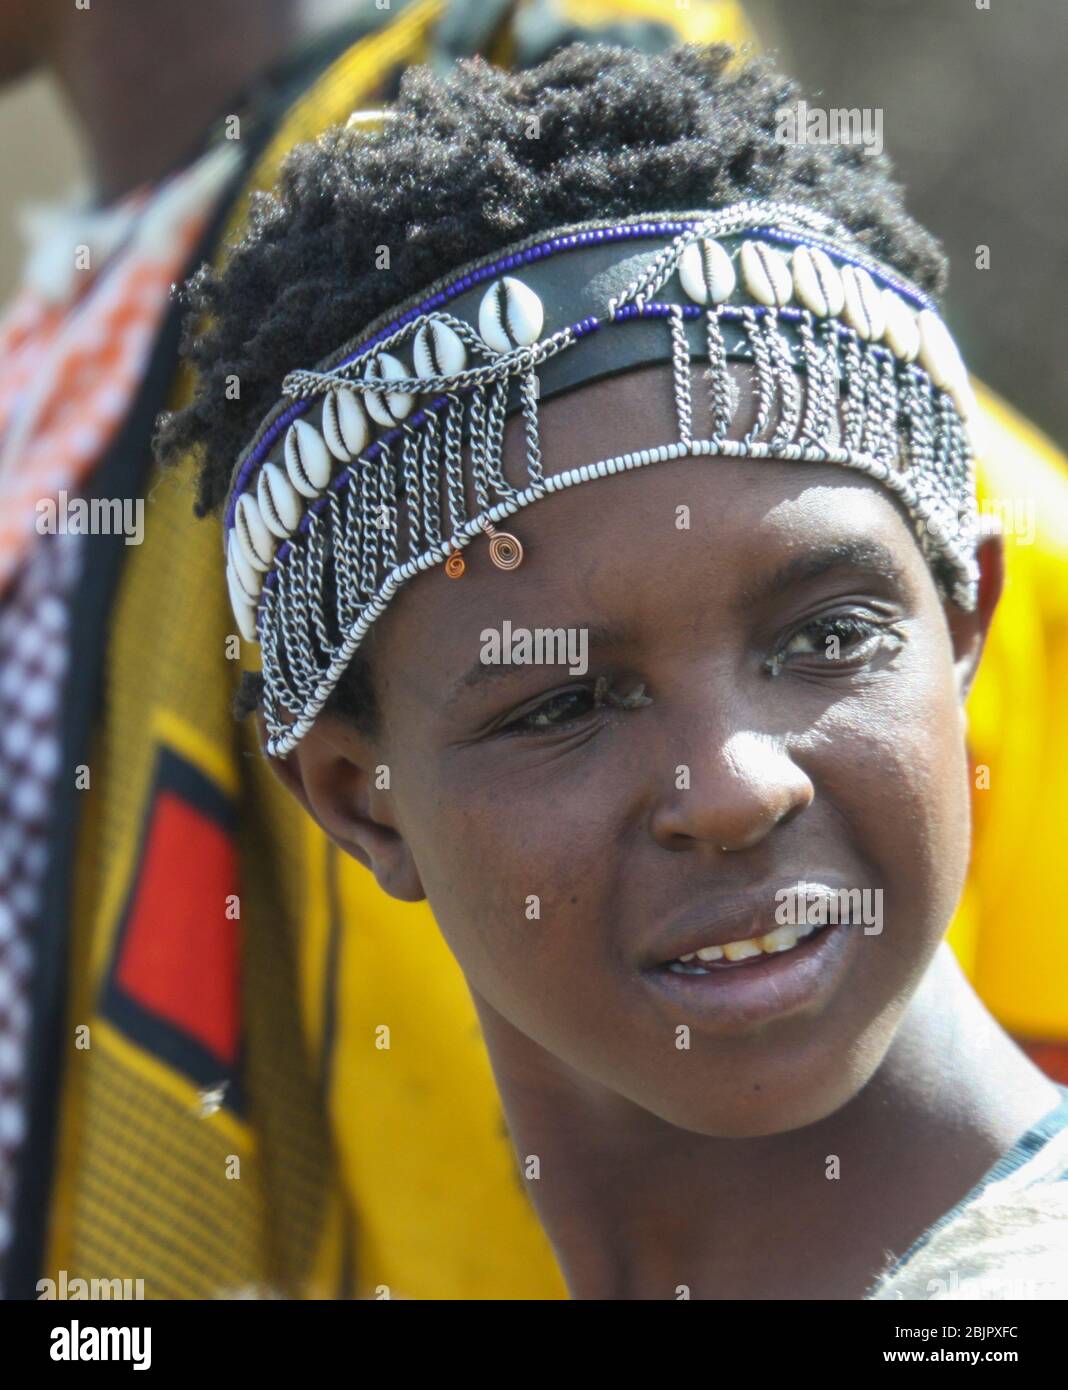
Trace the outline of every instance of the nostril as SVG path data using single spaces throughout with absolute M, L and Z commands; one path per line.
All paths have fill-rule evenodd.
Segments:
M 780 828 L 788 825 L 802 813 L 811 802 L 809 801 L 797 801 L 783 814 L 779 821 Z

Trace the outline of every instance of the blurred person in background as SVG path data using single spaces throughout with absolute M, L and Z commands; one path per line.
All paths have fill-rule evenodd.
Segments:
M 95 198 L 42 227 L 0 331 L 0 1042 L 0 1263 L 7 1297 L 33 1297 L 39 1277 L 143 1277 L 148 1297 L 213 1297 L 267 1284 L 292 1296 L 365 1296 L 384 1286 L 407 1297 L 565 1297 L 566 1289 L 515 1165 L 472 1001 L 425 905 L 391 901 L 286 798 L 260 755 L 254 730 L 225 715 L 242 671 L 213 527 L 192 520 L 193 466 L 163 475 L 150 462 L 155 415 L 186 402 L 191 385 L 176 363 L 182 308 L 169 289 L 204 259 L 219 263 L 288 149 L 331 125 L 388 103 L 405 65 L 478 52 L 505 66 L 530 66 L 577 37 L 661 49 L 677 41 L 744 40 L 747 20 L 733 0 L 529 0 L 302 3 L 291 0 L 92 6 L 0 2 L 4 79 L 48 66 L 64 91 L 86 140 Z M 1050 896 L 1058 885 L 1054 809 L 1065 805 L 1068 756 L 1051 714 L 1066 673 L 1067 544 L 1051 530 L 1065 485 L 1055 453 L 980 388 L 992 448 L 979 473 L 986 494 L 1040 497 L 1034 545 L 1008 545 L 1008 584 L 971 702 L 976 824 L 975 867 L 950 939 L 967 970 L 1011 957 L 1013 987 L 990 1005 L 1017 1033 L 1055 1044 L 1068 1037 L 1063 998 L 1068 946 L 1049 939 Z M 86 535 L 63 523 L 75 498 L 103 500 L 131 526 Z M 1027 891 L 1027 910 L 1005 915 L 1005 895 Z M 396 1043 L 376 1048 L 375 1029 L 388 1020 Z M 999 710 L 1012 701 L 1011 745 Z

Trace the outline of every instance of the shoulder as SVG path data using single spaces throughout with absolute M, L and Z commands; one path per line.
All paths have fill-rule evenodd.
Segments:
M 1061 1128 L 1027 1161 L 987 1187 L 945 1223 L 935 1227 L 927 1241 L 889 1277 L 880 1282 L 867 1297 L 879 1300 L 988 1300 L 992 1299 L 1057 1300 L 1068 1298 L 1068 1128 Z

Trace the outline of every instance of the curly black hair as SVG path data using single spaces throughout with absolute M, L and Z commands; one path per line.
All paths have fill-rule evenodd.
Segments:
M 427 67 L 410 67 L 401 79 L 394 118 L 373 132 L 339 126 L 289 152 L 274 191 L 252 195 L 246 232 L 218 271 L 205 264 L 184 288 L 190 309 L 180 350 L 198 377 L 195 394 L 186 408 L 162 417 L 155 441 L 157 457 L 166 464 L 192 453 L 199 463 L 196 514 L 205 516 L 223 503 L 234 462 L 279 394 L 282 380 L 293 367 L 314 365 L 382 313 L 451 269 L 533 234 L 596 216 L 711 207 L 754 196 L 787 199 L 832 215 L 856 233 L 870 251 L 940 299 L 948 267 L 939 243 L 907 214 L 887 158 L 853 145 L 784 143 L 778 137 L 780 110 L 797 102 L 801 89 L 762 59 L 741 64 L 727 45 L 682 45 L 654 55 L 614 46 L 573 44 L 530 71 L 507 72 L 478 57 L 460 61 L 443 77 Z M 373 734 L 377 719 L 366 645 L 357 654 L 326 706 Z M 256 707 L 262 690 L 258 678 L 246 675 L 234 707 L 239 716 Z M 389 247 L 389 269 L 378 267 L 380 247 Z M 240 400 L 226 388 L 237 376 Z

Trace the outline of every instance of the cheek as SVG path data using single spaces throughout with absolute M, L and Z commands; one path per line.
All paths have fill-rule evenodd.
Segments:
M 422 783 L 418 806 L 399 804 L 405 828 L 435 920 L 470 984 L 516 1022 L 543 1036 L 546 1013 L 566 1010 L 569 991 L 576 989 L 575 1009 L 582 1013 L 581 981 L 604 966 L 604 953 L 610 949 L 613 847 L 623 843 L 622 798 L 605 780 L 621 777 L 625 769 L 603 759 L 593 784 L 580 759 L 562 776 L 563 763 L 551 759 L 517 770 L 508 777 L 481 777 L 477 758 L 464 759 L 464 775 L 431 789 Z M 551 998 L 550 1012 L 540 1004 Z M 547 988 L 531 988 L 540 979 Z
M 886 894 L 889 919 L 928 932 L 936 942 L 951 916 L 964 883 L 969 850 L 970 826 L 967 761 L 964 733 L 948 647 L 937 633 L 926 641 L 914 643 L 893 673 L 886 671 L 865 690 L 828 708 L 797 751 L 798 761 L 809 766 L 817 786 L 837 810 Z

